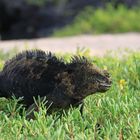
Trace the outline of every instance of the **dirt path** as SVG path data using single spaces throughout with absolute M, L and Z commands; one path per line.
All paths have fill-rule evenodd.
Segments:
M 85 47 L 90 49 L 92 55 L 97 55 L 101 56 L 105 54 L 107 50 L 116 50 L 120 48 L 123 49 L 128 48 L 133 50 L 140 51 L 140 33 L 129 33 L 125 34 L 117 34 L 113 35 L 111 34 L 97 35 L 91 36 L 93 35 L 83 35 L 71 37 L 57 38 L 43 38 L 39 39 L 23 40 L 4 41 L 0 41 L 0 49 L 4 49 L 4 51 L 7 51 L 15 47 L 18 47 L 19 50 L 29 49 L 34 48 L 38 48 L 46 51 L 59 52 L 59 53 L 72 52 L 72 53 L 76 52 L 77 47 Z

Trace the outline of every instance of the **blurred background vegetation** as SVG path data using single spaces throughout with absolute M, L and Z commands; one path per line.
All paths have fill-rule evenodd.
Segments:
M 49 36 L 61 36 L 83 34 L 89 34 L 106 33 L 129 32 L 140 32 L 140 1 L 138 0 L 76 0 L 18 0 L 0 0 L 0 37 L 2 40 L 9 39 L 33 38 Z

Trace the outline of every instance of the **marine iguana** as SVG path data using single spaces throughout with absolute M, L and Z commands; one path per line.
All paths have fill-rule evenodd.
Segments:
M 72 56 L 70 63 L 66 63 L 62 58 L 59 58 L 50 52 L 46 53 L 40 50 L 33 50 L 31 51 L 25 51 L 18 54 L 14 57 L 6 62 L 3 69 L 0 73 L 0 97 L 4 97 L 9 98 L 14 95 L 16 98 L 23 97 L 23 104 L 25 104 L 27 108 L 31 106 L 34 102 L 34 97 L 36 100 L 39 95 L 42 98 L 46 97 L 48 107 L 51 103 L 51 107 L 49 109 L 50 112 L 55 109 L 65 109 L 70 107 L 71 105 L 76 107 L 80 105 L 86 97 L 92 94 L 100 92 L 104 92 L 108 90 L 111 85 L 111 81 L 110 76 L 108 72 L 100 69 L 93 64 L 86 58 L 83 56 Z

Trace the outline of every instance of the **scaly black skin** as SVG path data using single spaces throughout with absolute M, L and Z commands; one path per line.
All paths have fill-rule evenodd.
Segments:
M 41 98 L 45 97 L 48 101 L 47 106 L 51 104 L 50 110 L 59 109 L 63 109 L 68 108 L 72 105 L 73 106 L 77 106 L 82 103 L 84 98 L 85 98 L 89 95 L 93 94 L 97 92 L 104 92 L 108 90 L 111 85 L 110 75 L 105 71 L 98 68 L 89 61 L 84 57 L 77 56 L 73 56 L 70 63 L 64 63 L 63 59 L 59 59 L 54 55 L 50 53 L 46 54 L 44 51 L 38 50 L 34 51 L 26 51 L 19 54 L 10 60 L 6 62 L 4 67 L 0 74 L 0 97 L 4 97 L 9 98 L 14 95 L 16 98 L 23 97 L 23 103 L 28 107 L 34 103 L 33 97 L 38 98 L 39 95 Z

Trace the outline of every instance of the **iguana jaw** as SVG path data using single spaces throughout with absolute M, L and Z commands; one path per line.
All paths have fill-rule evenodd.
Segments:
M 109 89 L 111 86 L 111 84 L 100 83 L 98 90 L 99 88 L 99 92 L 104 92 L 108 90 L 109 90 Z

